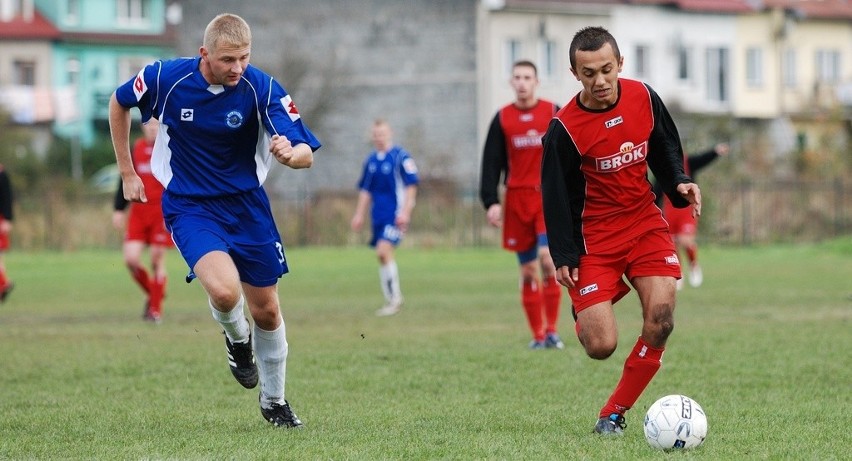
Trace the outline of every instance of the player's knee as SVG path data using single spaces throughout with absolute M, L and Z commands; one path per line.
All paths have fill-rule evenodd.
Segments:
M 662 347 L 666 342 L 668 338 L 671 334 L 674 328 L 673 309 L 667 306 L 664 308 L 655 310 L 655 314 L 651 317 L 644 327 L 646 333 L 645 337 L 651 340 L 652 345 L 656 347 Z
M 613 338 L 598 338 L 582 335 L 580 341 L 589 357 L 598 360 L 603 360 L 608 358 L 613 354 L 617 347 L 617 339 Z
M 215 287 L 211 288 L 208 288 L 207 292 L 211 302 L 218 310 L 228 310 L 236 306 L 240 298 L 240 292 L 238 291 L 226 289 L 225 287 Z

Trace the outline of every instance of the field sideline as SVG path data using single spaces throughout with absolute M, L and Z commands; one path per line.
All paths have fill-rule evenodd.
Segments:
M 669 455 L 681 459 L 849 459 L 852 368 L 852 237 L 816 245 L 739 248 L 705 246 L 700 251 L 706 284 L 680 291 L 675 328 L 660 372 L 627 418 L 628 427 L 623 438 L 603 439 L 591 434 L 598 410 L 612 389 L 641 325 L 635 291 L 616 306 L 622 341 L 613 358 L 599 363 L 586 358 L 575 338 L 567 308 L 560 323 L 566 351 L 528 351 L 528 336 L 520 306 L 514 256 L 497 248 L 441 249 L 402 248 L 397 254 L 406 302 L 401 315 L 379 319 L 372 314 L 381 303 L 375 257 L 367 247 L 289 249 L 290 274 L 281 279 L 280 290 L 290 342 L 287 389 L 293 409 L 307 425 L 302 431 L 275 430 L 262 420 L 257 407 L 257 392 L 240 388 L 227 369 L 222 336 L 211 317 L 198 282 L 184 284 L 186 269 L 176 252 L 169 253 L 170 280 L 161 326 L 141 322 L 142 296 L 126 273 L 119 250 L 60 253 L 8 253 L 5 260 L 17 288 L 0 308 L 0 348 L 3 352 L 0 380 L 0 459 L 635 459 L 661 459 L 644 441 L 641 422 L 645 409 L 660 396 L 679 392 L 693 397 L 707 412 L 710 427 L 707 442 L 697 450 Z

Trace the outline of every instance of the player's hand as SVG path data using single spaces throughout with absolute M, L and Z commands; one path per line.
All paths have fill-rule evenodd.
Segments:
M 409 226 L 410 220 L 410 216 L 403 213 L 401 213 L 396 217 L 395 222 L 396 227 L 402 232 L 407 232 Z
M 136 202 L 147 203 L 147 198 L 145 192 L 144 185 L 140 177 L 134 173 L 131 177 L 122 177 L 123 193 L 125 199 L 131 202 Z
M 124 211 L 115 210 L 113 213 L 112 220 L 113 226 L 115 229 L 120 231 L 124 229 L 124 221 L 125 215 Z
M 358 232 L 361 230 L 363 223 L 363 218 L 361 215 L 357 214 L 351 219 L 350 226 L 353 231 Z
M 693 183 L 682 183 L 677 186 L 677 191 L 687 200 L 692 204 L 692 216 L 695 218 L 699 217 L 701 213 L 701 195 L 699 187 Z
M 289 139 L 284 136 L 278 135 L 272 135 L 269 151 L 276 159 L 280 163 L 288 166 L 293 157 L 294 152 L 293 147 Z
M 556 278 L 559 283 L 564 286 L 570 289 L 575 287 L 577 281 L 579 277 L 578 268 L 571 268 L 567 266 L 562 266 L 556 269 Z
M 488 208 L 486 216 L 489 223 L 491 225 L 498 228 L 502 226 L 502 206 L 499 204 L 493 204 Z

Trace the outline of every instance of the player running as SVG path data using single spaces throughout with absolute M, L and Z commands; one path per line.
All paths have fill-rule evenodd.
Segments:
M 501 108 L 492 120 L 483 150 L 480 184 L 480 198 L 486 210 L 489 225 L 502 228 L 502 246 L 507 250 L 515 252 L 518 258 L 521 283 L 521 301 L 533 338 L 529 346 L 532 349 L 556 348 L 563 349 L 564 345 L 557 331 L 562 289 L 555 279 L 555 269 L 548 247 L 541 202 L 541 163 L 542 147 L 541 138 L 558 108 L 554 103 L 536 97 L 535 93 L 539 83 L 536 66 L 532 62 L 524 60 L 514 63 L 510 83 L 515 93 L 515 101 Z M 506 187 L 503 206 L 499 199 L 499 189 L 501 178 Z
M 152 172 L 165 188 L 161 202 L 166 225 L 190 270 L 187 281 L 197 277 L 206 293 L 213 317 L 223 327 L 231 372 L 242 386 L 253 389 L 260 381 L 260 408 L 262 416 L 275 426 L 294 427 L 302 426 L 285 397 L 285 376 L 288 345 L 277 290 L 278 279 L 288 271 L 284 248 L 270 209 L 269 200 L 262 185 L 274 160 L 293 169 L 309 168 L 320 143 L 305 126 L 289 94 L 275 79 L 249 63 L 252 39 L 249 25 L 237 15 L 219 14 L 206 27 L 199 57 L 153 62 L 116 90 L 110 101 L 110 127 L 126 199 L 136 202 L 147 202 L 144 186 L 133 166 L 129 148 L 130 107 L 139 107 L 143 122 L 153 117 L 161 121 L 152 159 Z M 255 324 L 252 328 L 244 313 L 246 304 Z
M 144 186 L 147 202 L 135 202 L 126 213 L 129 203 L 124 197 L 123 188 L 123 181 L 119 181 L 114 200 L 113 225 L 118 230 L 125 229 L 123 248 L 124 259 L 133 279 L 141 288 L 146 296 L 143 313 L 143 320 L 159 323 L 162 318 L 162 306 L 167 280 L 167 273 L 165 261 L 166 250 L 173 246 L 171 237 L 165 226 L 161 205 L 163 187 L 154 176 L 151 170 L 151 158 L 159 126 L 156 119 L 152 118 L 142 126 L 143 136 L 135 142 L 132 152 L 133 165 Z M 149 248 L 151 271 L 150 274 L 141 262 L 141 254 L 146 244 Z
M 379 272 L 382 291 L 386 302 L 375 314 L 379 316 L 390 316 L 399 312 L 404 300 L 401 289 L 399 275 L 394 253 L 409 225 L 416 198 L 418 179 L 416 164 L 408 152 L 393 143 L 391 127 L 385 120 L 375 120 L 372 129 L 372 139 L 375 149 L 365 160 L 361 176 L 358 182 L 359 194 L 355 212 L 351 221 L 351 228 L 357 232 L 362 228 L 367 207 L 371 204 L 372 237 L 369 243 L 376 251 L 380 267 Z
M 667 226 L 655 201 L 646 173 L 649 166 L 675 207 L 691 205 L 696 216 L 701 213 L 700 188 L 683 172 L 683 155 L 677 128 L 659 96 L 648 86 L 638 81 L 619 78 L 623 63 L 616 41 L 610 33 L 601 27 L 586 27 L 575 34 L 569 49 L 571 71 L 584 87 L 556 116 L 545 135 L 542 168 L 542 191 L 547 232 L 559 282 L 568 288 L 576 314 L 578 339 L 591 359 L 607 359 L 616 350 L 618 334 L 613 304 L 630 291 L 622 277 L 626 276 L 638 293 L 642 308 L 643 322 L 641 334 L 626 360 L 620 381 L 600 412 L 594 431 L 600 434 L 621 434 L 625 424 L 624 413 L 632 407 L 660 367 L 666 341 L 674 326 L 675 282 L 681 275 L 681 268 Z

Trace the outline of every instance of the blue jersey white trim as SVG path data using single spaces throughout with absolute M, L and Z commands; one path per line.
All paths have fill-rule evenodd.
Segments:
M 404 202 L 405 187 L 419 183 L 417 167 L 409 153 L 398 146 L 394 146 L 387 152 L 372 152 L 365 161 L 363 166 L 362 175 L 358 183 L 358 188 L 371 194 L 372 201 L 371 218 L 374 226 L 378 224 L 394 224 L 396 216 Z
M 200 57 L 153 62 L 116 90 L 117 101 L 124 107 L 139 107 L 144 122 L 152 116 L 160 120 L 160 128 L 152 159 L 152 171 L 169 192 L 180 195 L 206 197 L 221 196 L 248 191 L 263 185 L 273 160 L 269 150 L 270 136 L 276 134 L 286 136 L 294 146 L 303 142 L 316 151 L 321 144 L 303 123 L 291 98 L 280 84 L 262 71 L 250 65 L 246 69 L 239 83 L 232 87 L 208 84 L 199 70 Z M 221 136 L 226 131 L 231 136 Z

